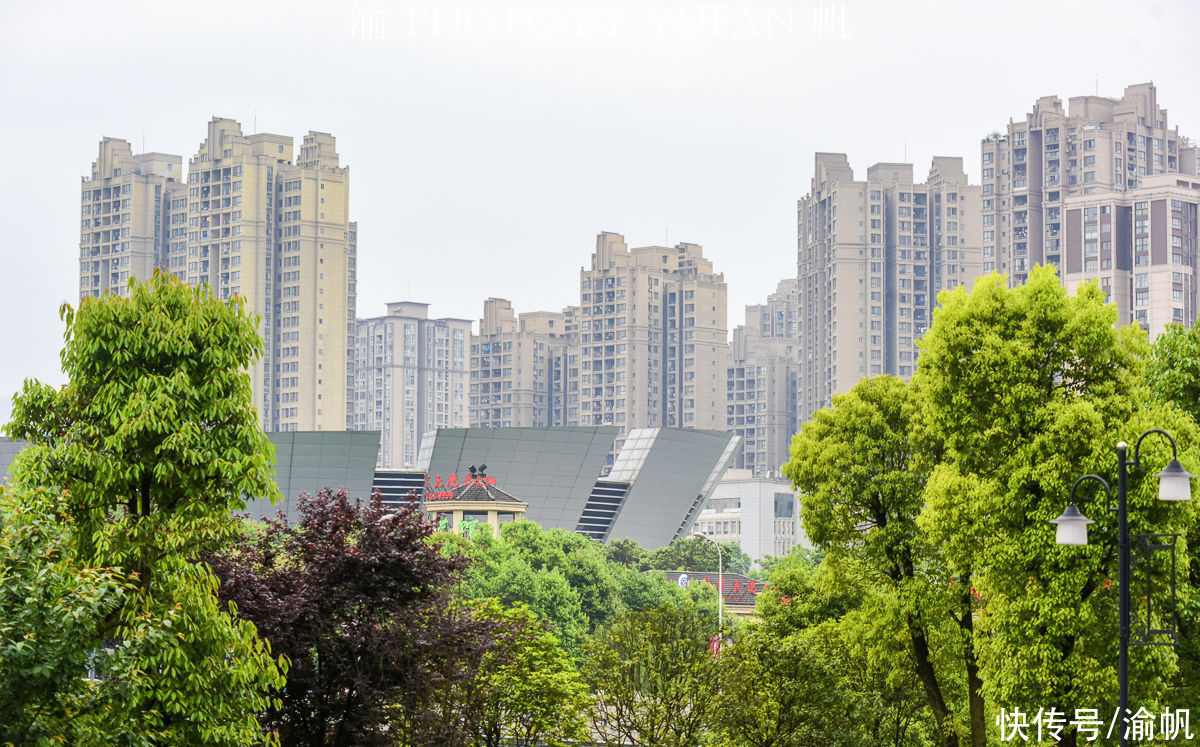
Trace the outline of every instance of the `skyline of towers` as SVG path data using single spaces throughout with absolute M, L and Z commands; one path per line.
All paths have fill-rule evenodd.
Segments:
M 794 432 L 815 412 L 866 375 L 912 376 L 940 291 L 965 286 L 992 269 L 1008 273 L 1010 285 L 1022 284 L 1034 264 L 1055 264 L 1068 290 L 1094 279 L 1118 308 L 1120 323 L 1140 323 L 1156 336 L 1170 322 L 1192 323 L 1200 311 L 1196 265 L 1200 247 L 1200 161 L 1197 147 L 1170 125 L 1152 83 L 1128 86 L 1121 97 L 1039 97 L 1031 112 L 981 141 L 981 185 L 970 184 L 960 157 L 935 157 L 923 182 L 908 163 L 876 163 L 857 177 L 845 153 L 816 153 L 808 193 L 796 202 L 796 275 L 782 280 L 764 302 L 745 306 L 745 324 L 729 329 L 728 287 L 699 244 L 630 247 L 619 233 L 601 232 L 568 302 L 561 310 L 515 312 L 512 300 L 488 297 L 479 320 L 428 318 L 428 303 L 390 302 L 386 315 L 357 320 L 357 224 L 349 220 L 349 168 L 341 165 L 333 136 L 311 131 L 300 140 L 270 133 L 244 134 L 235 120 L 214 117 L 185 171 L 181 155 L 134 152 L 126 140 L 105 137 L 81 187 L 80 298 L 125 292 L 126 283 L 163 267 L 190 284 L 208 283 L 222 299 L 238 293 L 259 317 L 267 354 L 251 372 L 264 430 L 384 429 L 381 465 L 398 468 L 413 463 L 425 428 L 608 425 L 629 428 L 676 427 L 735 431 L 745 443 L 736 465 L 762 475 L 778 471 Z

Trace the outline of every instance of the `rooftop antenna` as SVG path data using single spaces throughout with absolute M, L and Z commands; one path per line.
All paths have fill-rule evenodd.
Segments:
M 669 222 L 665 222 L 664 227 L 664 247 L 670 247 L 669 238 Z
M 256 135 L 258 131 L 257 128 L 257 113 L 255 109 L 253 112 L 253 131 Z

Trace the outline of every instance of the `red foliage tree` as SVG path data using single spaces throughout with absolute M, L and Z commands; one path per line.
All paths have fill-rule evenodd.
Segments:
M 276 655 L 284 654 L 292 661 L 279 708 L 263 715 L 263 727 L 276 731 L 284 745 L 466 744 L 462 713 L 454 713 L 455 690 L 474 677 L 484 653 L 507 632 L 500 623 L 482 618 L 452 604 L 450 592 L 468 560 L 443 555 L 425 541 L 434 528 L 412 506 L 395 509 L 381 505 L 378 493 L 367 506 L 342 491 L 323 490 L 300 500 L 300 522 L 291 527 L 283 515 L 230 551 L 207 558 L 221 581 L 220 597 L 236 603 L 239 615 L 253 621 Z

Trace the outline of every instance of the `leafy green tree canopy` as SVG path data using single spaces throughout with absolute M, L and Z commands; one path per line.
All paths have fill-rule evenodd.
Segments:
M 1179 412 L 1150 403 L 1143 380 L 1146 334 L 1136 326 L 1115 327 L 1117 311 L 1093 283 L 1068 296 L 1051 268 L 1035 268 L 1027 285 L 1009 290 L 1001 276 L 984 277 L 969 295 L 962 289 L 942 294 L 932 328 L 922 341 L 920 363 L 912 385 L 920 400 L 919 443 L 940 458 L 929 479 L 920 526 L 939 543 L 954 573 L 969 572 L 984 601 L 975 620 L 974 646 L 980 658 L 986 696 L 995 707 L 1097 708 L 1116 704 L 1116 522 L 1090 484 L 1080 491 L 1080 508 L 1094 521 L 1087 547 L 1057 547 L 1051 520 L 1063 511 L 1073 479 L 1089 472 L 1100 474 L 1116 489 L 1114 446 L 1152 428 L 1164 428 L 1179 438 L 1184 465 L 1195 466 L 1196 427 Z M 1195 507 L 1166 506 L 1157 500 L 1153 474 L 1170 456 L 1165 443 L 1153 437 L 1142 445 L 1143 470 L 1131 476 L 1129 517 L 1133 533 L 1178 532 L 1194 519 Z M 1173 667 L 1171 650 L 1155 647 L 1136 650 L 1131 668 L 1134 701 L 1153 705 Z
M 752 561 L 736 541 L 721 543 L 721 558 L 718 557 L 718 551 L 713 542 L 691 537 L 686 537 L 677 540 L 670 544 L 649 552 L 643 557 L 640 564 L 642 570 L 675 570 L 716 573 L 718 569 L 718 560 L 722 561 L 725 571 L 745 574 L 749 573 Z
M 14 399 L 13 421 L 4 427 L 7 435 L 29 441 L 14 465 L 14 482 L 65 491 L 65 511 L 74 518 L 84 553 L 115 563 L 136 544 L 144 572 L 155 552 L 178 551 L 190 556 L 230 535 L 229 512 L 244 507 L 245 496 L 279 498 L 272 476 L 273 449 L 260 427 L 247 370 L 263 351 L 255 320 L 246 314 L 241 298 L 222 303 L 207 286 L 188 287 L 169 275 L 157 273 L 151 282 L 131 282 L 129 298 L 84 299 L 77 310 L 64 304 L 65 344 L 60 360 L 69 382 L 59 390 L 31 380 Z M 119 507 L 132 518 L 152 518 L 152 522 L 108 522 Z M 137 539 L 127 537 L 139 527 Z
M 95 686 L 85 677 L 100 642 L 97 632 L 102 621 L 124 601 L 129 589 L 115 569 L 80 566 L 70 554 L 71 546 L 65 523 L 59 521 L 55 509 L 60 497 L 39 490 L 13 495 L 20 489 L 0 488 L 0 744 L 98 743 L 107 738 L 94 719 L 95 712 L 108 707 L 106 690 Z
M 680 747 L 696 745 L 711 726 L 719 682 L 719 668 L 709 649 L 709 638 L 716 633 L 715 621 L 693 605 L 684 603 L 622 614 L 590 642 L 584 672 L 597 700 L 592 729 L 608 743 Z
M 132 744 L 248 744 L 263 739 L 256 716 L 272 702 L 269 692 L 282 686 L 285 662 L 274 660 L 252 626 L 217 604 L 215 578 L 196 558 L 201 550 L 216 547 L 237 533 L 229 511 L 243 506 L 243 496 L 278 497 L 270 472 L 271 448 L 259 425 L 247 372 L 263 348 L 254 319 L 245 313 L 241 299 L 221 302 L 208 287 L 190 288 L 168 274 L 156 273 L 151 282 L 131 282 L 128 297 L 106 296 L 61 309 L 66 326 L 62 365 L 69 382 L 59 390 L 30 380 L 14 399 L 14 416 L 5 433 L 30 442 L 13 465 L 14 486 L 62 494 L 56 510 L 70 521 L 70 557 L 85 567 L 112 567 L 130 590 L 97 627 L 94 640 L 104 649 L 95 669 L 110 706 L 95 716 L 114 740 Z

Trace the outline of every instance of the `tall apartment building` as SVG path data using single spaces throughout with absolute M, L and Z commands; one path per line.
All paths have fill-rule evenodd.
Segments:
M 207 283 L 220 298 L 242 297 L 248 311 L 259 315 L 266 355 L 251 369 L 255 401 L 265 431 L 342 430 L 348 425 L 348 397 L 352 387 L 356 284 L 356 226 L 348 220 L 349 169 L 340 166 L 333 136 L 315 131 L 303 137 L 299 157 L 293 160 L 293 138 L 267 133 L 245 135 L 232 119 L 212 118 L 196 154 L 189 161 L 186 182 L 180 174 L 181 157 L 154 153 L 132 156 L 127 142 L 104 138 L 90 181 L 85 180 L 84 213 L 90 215 L 92 232 L 81 234 L 81 298 L 111 290 L 120 293 L 130 277 L 146 278 L 159 266 L 192 285 Z
M 973 283 L 981 272 L 980 187 L 969 185 L 960 158 L 934 157 L 926 183 L 915 183 L 911 164 L 880 163 L 870 167 L 865 181 L 856 180 L 845 154 L 817 153 L 810 194 L 798 201 L 799 359 L 799 422 L 804 423 L 814 412 L 830 404 L 834 394 L 849 390 L 864 376 L 890 374 L 908 379 L 915 369 L 917 341 L 928 328 L 939 291 Z
M 105 137 L 100 141 L 98 157 L 92 164 L 90 176 L 83 177 L 81 187 L 80 277 L 80 299 L 99 296 L 106 292 L 127 295 L 130 278 L 149 280 L 155 268 L 163 265 L 169 240 L 170 201 L 177 198 L 184 178 L 181 156 L 158 153 L 133 154 L 129 143 L 121 139 Z
M 1200 149 L 1169 124 L 1167 109 L 1159 107 L 1155 85 L 1148 83 L 1128 86 L 1120 99 L 1095 96 L 1072 97 L 1065 111 L 1058 97 L 1040 97 L 1023 122 L 1010 121 L 1005 134 L 995 133 L 981 144 L 985 269 L 1006 273 L 1012 286 L 1026 283 L 1030 266 L 1054 264 L 1065 286 L 1074 291 L 1084 281 L 1097 280 L 1111 302 L 1117 304 L 1120 323 L 1138 323 L 1156 337 L 1169 322 L 1193 325 L 1197 312 L 1195 220 L 1190 219 L 1197 194 L 1191 190 L 1200 175 Z
M 415 469 L 421 440 L 424 433 L 437 428 L 464 428 L 469 424 L 467 391 L 470 371 L 467 352 L 471 333 L 470 320 L 449 318 L 433 319 L 428 318 L 428 303 L 396 302 L 387 304 L 387 315 L 357 321 L 353 411 L 354 429 L 382 431 L 378 467 L 384 469 Z
M 1138 323 L 1156 337 L 1171 322 L 1192 326 L 1198 315 L 1197 266 L 1200 238 L 1200 178 L 1176 173 L 1139 177 L 1137 189 L 1067 196 L 1062 202 L 1062 262 L 1059 273 L 1068 290 L 1074 292 L 1082 282 L 1098 281 L 1109 302 L 1117 304 L 1119 323 Z
M 735 328 L 730 348 L 727 376 L 726 429 L 743 437 L 743 446 L 734 464 L 735 468 L 749 470 L 756 477 L 776 476 L 787 459 L 791 440 L 798 428 L 798 381 L 799 283 L 795 278 L 781 282 L 765 304 L 747 306 L 745 325 Z
M 711 261 L 703 257 L 701 246 L 684 242 L 673 247 L 650 246 L 630 249 L 618 233 L 600 233 L 590 268 L 580 268 L 580 306 L 577 319 L 568 320 L 568 328 L 578 330 L 577 359 L 568 359 L 571 371 L 578 364 L 578 392 L 568 391 L 567 422 L 571 425 L 616 425 L 622 429 L 617 448 L 630 428 L 669 427 L 724 430 L 726 423 L 727 288 L 722 274 L 714 273 Z
M 1065 204 L 1068 197 L 1109 192 L 1124 193 L 1137 189 L 1155 174 L 1197 174 L 1197 148 L 1169 124 L 1167 109 L 1159 107 L 1156 88 L 1151 82 L 1127 87 L 1120 99 L 1089 95 L 1070 98 L 1066 110 L 1057 96 L 1039 97 L 1032 110 L 1019 121 L 1010 120 L 1005 133 L 994 133 L 981 144 L 984 271 L 998 270 L 1007 275 L 1012 286 L 1026 283 L 1030 266 L 1049 263 L 1062 268 L 1065 233 Z
M 485 301 L 483 316 L 479 322 L 479 334 L 471 337 L 470 382 L 470 427 L 547 427 L 566 425 L 565 397 L 567 386 L 570 339 L 567 333 L 567 318 L 564 312 L 527 312 L 516 316 L 508 299 L 490 298 Z

